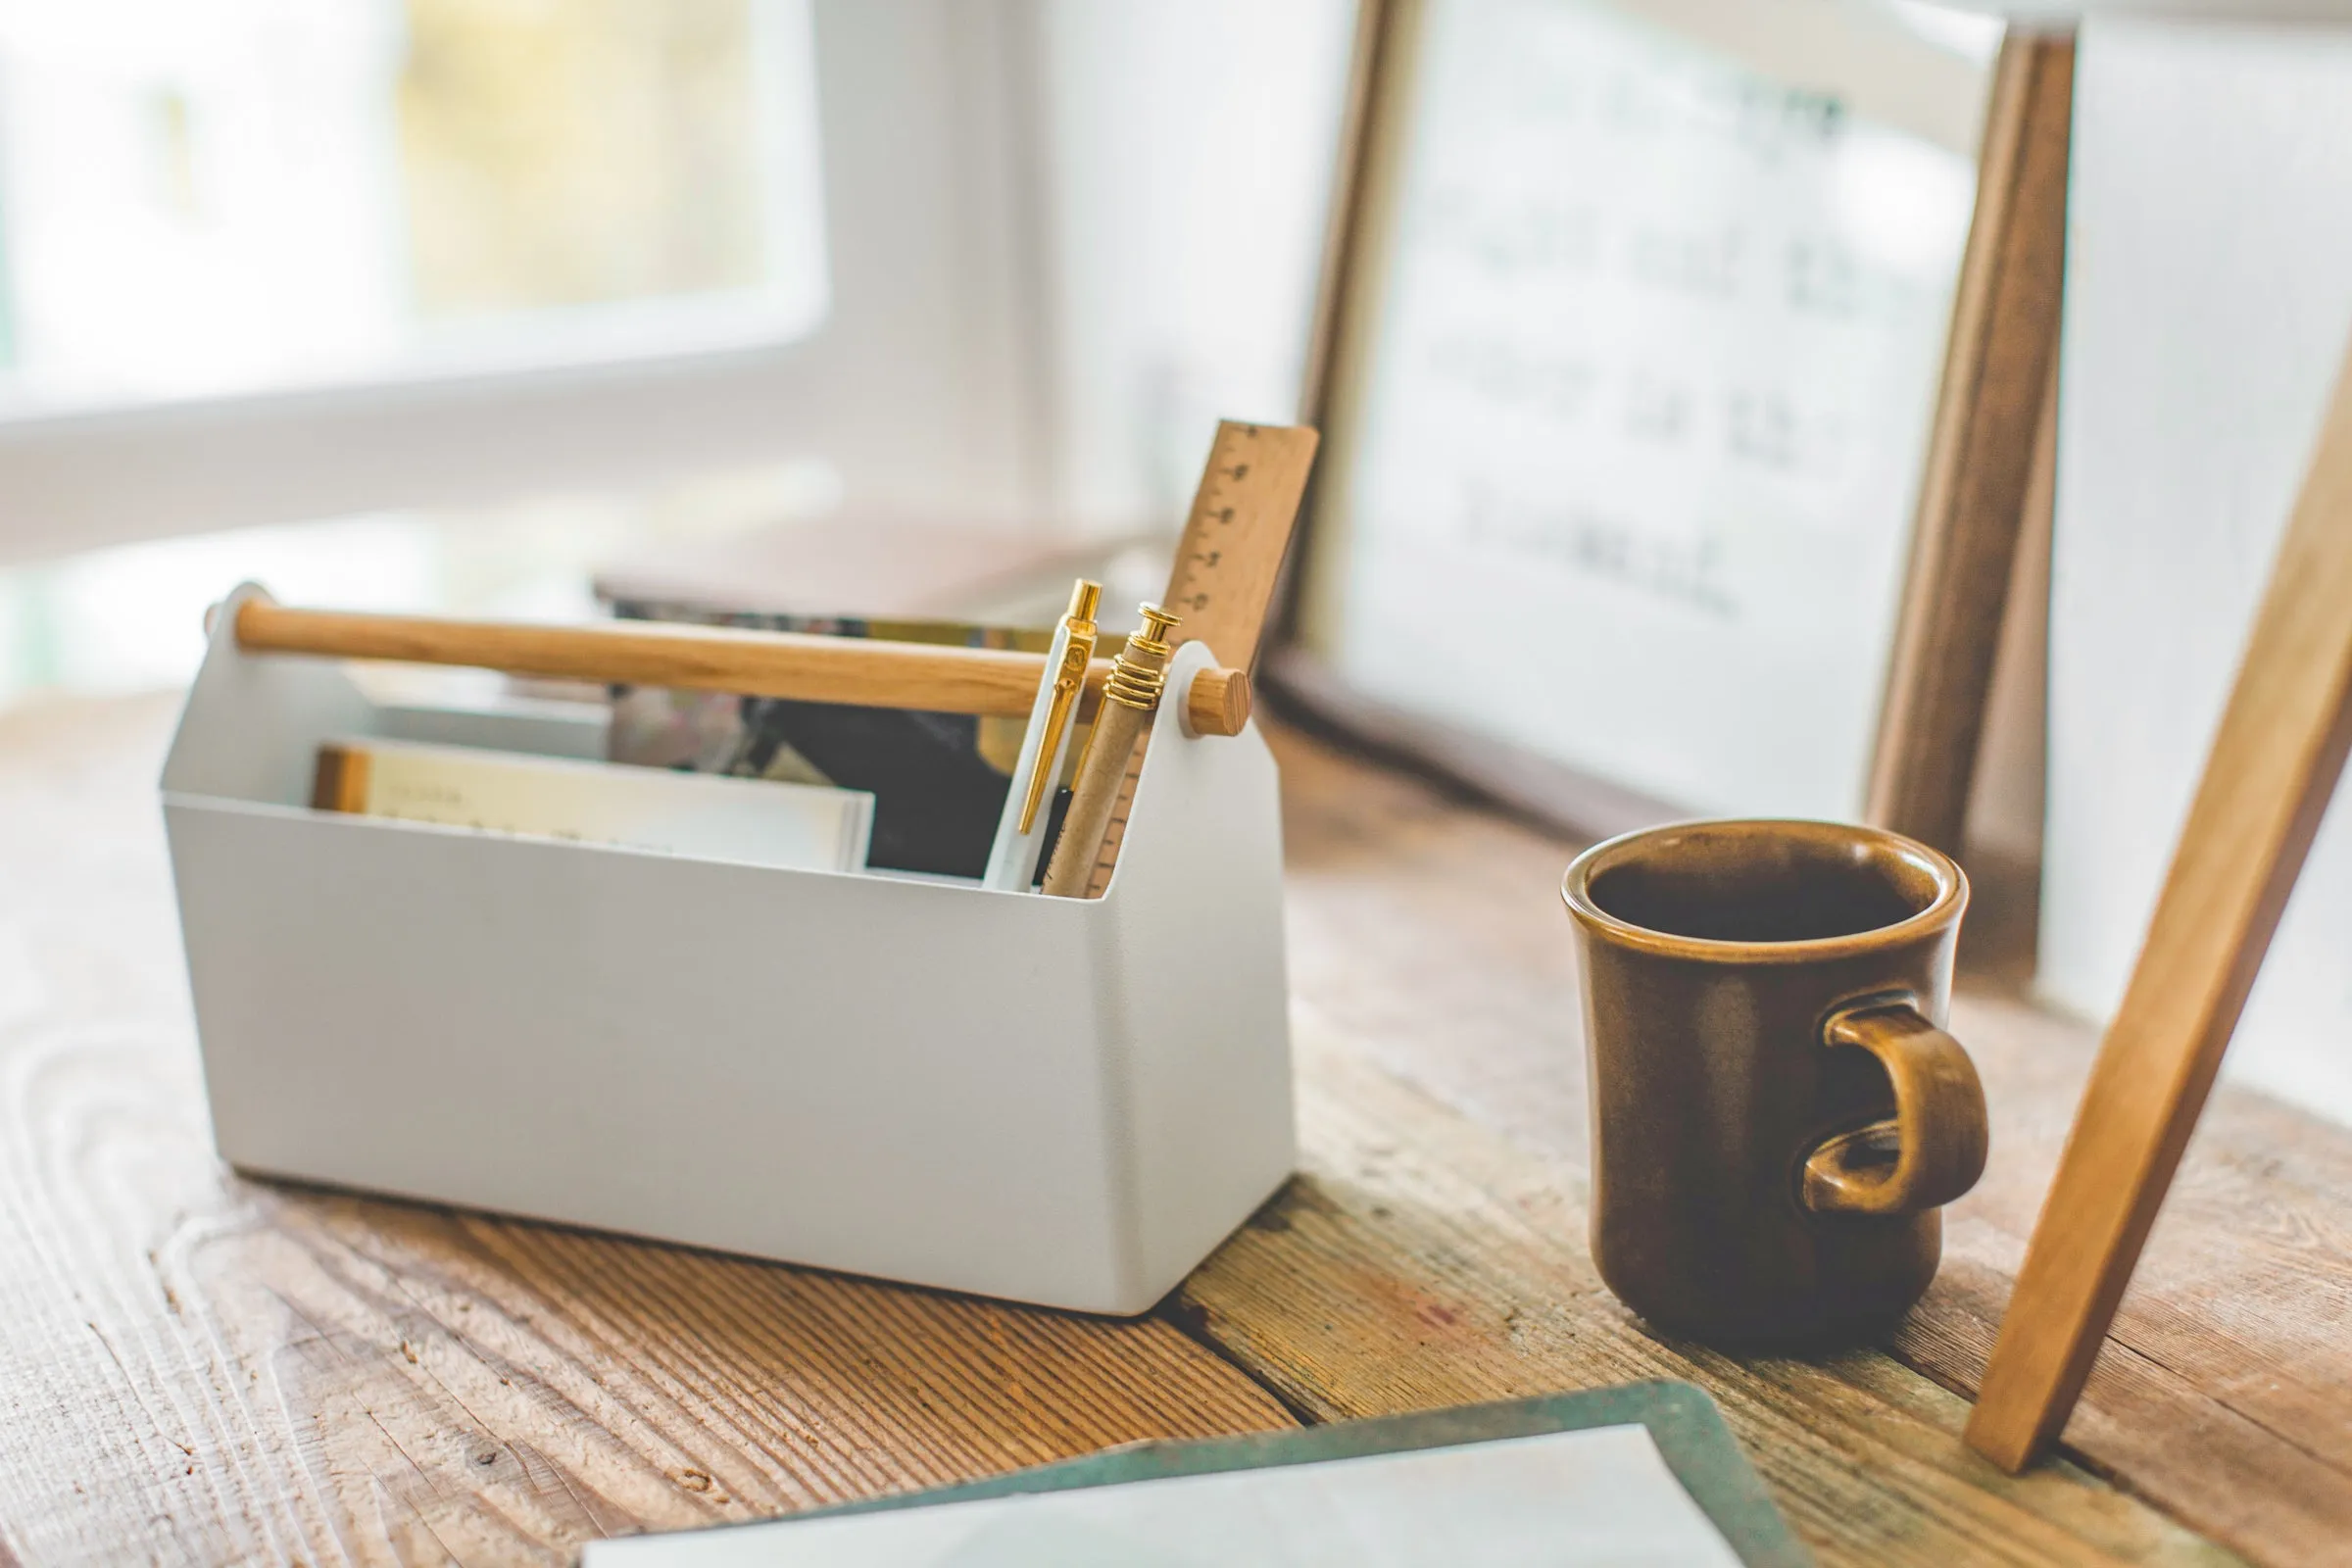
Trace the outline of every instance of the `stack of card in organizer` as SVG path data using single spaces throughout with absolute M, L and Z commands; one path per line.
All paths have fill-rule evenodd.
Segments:
M 866 792 L 810 784 L 777 783 L 375 736 L 351 736 L 324 741 L 318 749 L 312 807 L 468 830 L 546 837 L 788 868 L 851 871 L 864 868 L 872 832 L 874 797 Z

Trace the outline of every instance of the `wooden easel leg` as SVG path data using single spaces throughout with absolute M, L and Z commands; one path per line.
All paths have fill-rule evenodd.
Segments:
M 2015 33 L 2003 45 L 1988 109 L 1976 208 L 1954 309 L 1936 418 L 1927 462 L 1865 811 L 1866 819 L 1958 855 L 2043 409 L 2057 357 L 2063 280 L 2075 46 L 2073 37 Z
M 2173 1177 L 2352 744 L 2352 359 L 2347 360 L 2129 989 L 2105 1039 L 2021 1272 L 1966 1433 L 1969 1444 L 2007 1470 L 2022 1470 L 2063 1428 L 2089 1372 Z

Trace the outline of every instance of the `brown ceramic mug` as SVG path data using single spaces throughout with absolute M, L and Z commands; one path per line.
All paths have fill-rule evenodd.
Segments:
M 1587 850 L 1567 870 L 1563 888 L 1582 962 L 1592 1130 L 1592 1247 L 1601 1277 L 1624 1302 L 1662 1330 L 1728 1344 L 1821 1344 L 1865 1337 L 1897 1319 L 1927 1289 L 1940 1258 L 1939 1207 L 1971 1189 L 1983 1170 L 1986 1145 L 1985 1102 L 1972 1061 L 1942 1026 L 1968 883 L 1950 858 L 1890 832 L 1820 822 L 1730 819 L 1680 824 L 1626 835 Z

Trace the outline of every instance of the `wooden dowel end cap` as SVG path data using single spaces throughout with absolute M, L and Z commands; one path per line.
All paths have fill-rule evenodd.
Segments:
M 1251 685 L 1248 671 L 1234 668 L 1212 667 L 1200 669 L 1192 679 L 1186 697 L 1186 718 L 1194 733 L 1231 737 L 1240 734 L 1253 710 Z

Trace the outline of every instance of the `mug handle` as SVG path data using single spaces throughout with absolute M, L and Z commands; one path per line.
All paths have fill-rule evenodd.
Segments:
M 1968 1192 L 1982 1175 L 1987 1153 L 1987 1112 L 1975 1065 L 1956 1039 L 1931 1023 L 1910 1004 L 1880 1002 L 1833 1014 L 1823 1028 L 1825 1045 L 1866 1049 L 1882 1063 L 1890 1081 L 1896 1104 L 1895 1117 L 1824 1140 L 1805 1156 L 1801 1200 L 1814 1211 L 1882 1215 L 1905 1214 L 1942 1205 Z M 1885 1157 L 1891 1142 L 1894 1158 Z

